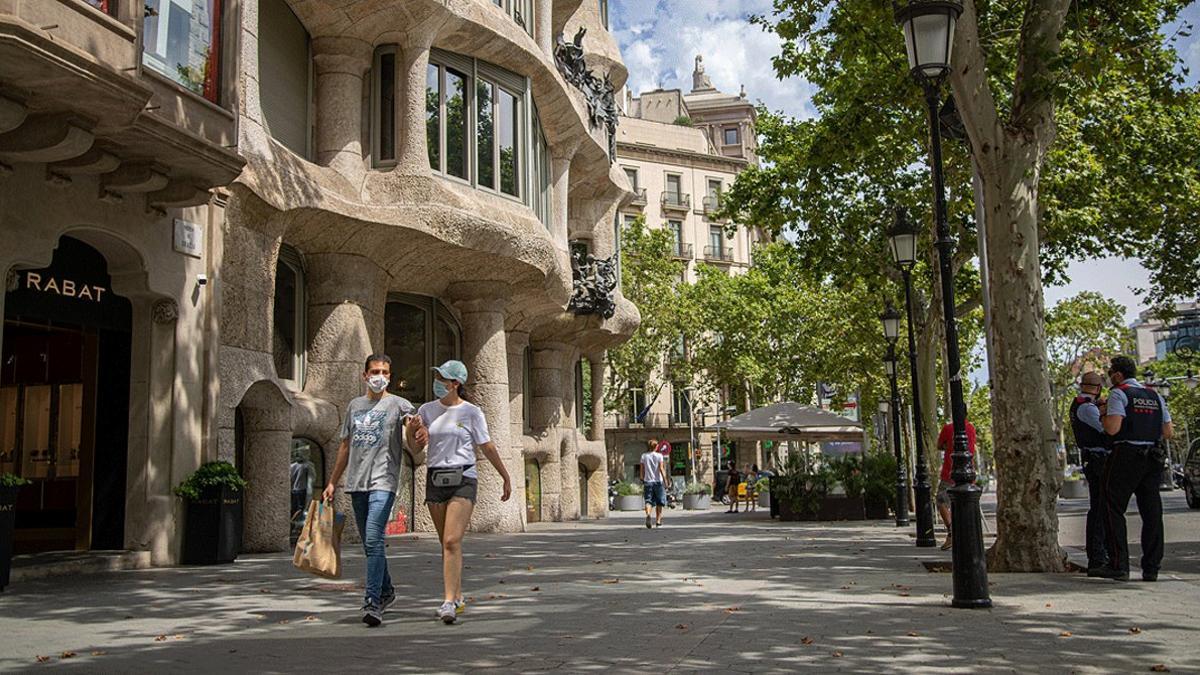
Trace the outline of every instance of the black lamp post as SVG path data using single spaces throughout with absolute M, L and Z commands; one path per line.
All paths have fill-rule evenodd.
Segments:
M 885 336 L 888 340 L 888 347 L 884 362 L 885 368 L 889 378 L 891 395 L 890 404 L 891 409 L 894 452 L 897 464 L 895 511 L 896 527 L 905 527 L 909 526 L 908 509 L 908 493 L 907 478 L 902 445 L 899 393 L 897 383 L 897 360 L 895 350 L 895 342 L 898 335 L 900 315 L 895 309 L 889 306 L 887 310 L 882 316 L 885 329 Z
M 966 432 L 966 414 L 955 312 L 952 260 L 954 244 L 948 227 L 939 121 L 940 88 L 951 70 L 951 57 L 957 19 L 963 10 L 960 0 L 910 0 L 896 8 L 895 17 L 903 29 L 911 74 L 923 87 L 928 110 L 931 140 L 930 161 L 933 178 L 938 257 L 943 304 L 954 438 L 952 478 L 955 484 L 950 490 L 952 515 L 953 606 L 966 608 L 989 607 L 993 604 L 989 596 L 979 504 L 981 491 L 975 484 L 975 475 Z
M 902 209 L 896 208 L 896 222 L 888 234 L 891 253 L 903 276 L 907 321 L 908 357 L 910 367 L 911 395 L 913 410 L 913 429 L 915 464 L 916 530 L 916 544 L 919 548 L 936 546 L 934 517 L 926 455 L 924 449 L 923 422 L 914 330 L 911 273 L 916 261 L 917 229 Z

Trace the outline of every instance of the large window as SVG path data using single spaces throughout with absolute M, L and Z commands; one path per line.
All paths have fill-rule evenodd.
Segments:
M 723 228 L 718 225 L 710 225 L 709 230 L 709 245 L 714 253 L 720 257 L 724 257 L 724 235 Z
M 681 221 L 675 220 L 668 220 L 668 227 L 673 237 L 674 255 L 681 256 L 683 252 L 683 225 Z
M 310 131 L 311 72 L 310 37 L 303 25 L 284 0 L 262 0 L 260 4 L 260 32 L 258 41 L 259 79 L 263 117 L 266 127 L 272 138 L 301 157 L 309 157 Z
M 683 383 L 674 383 L 672 386 L 673 395 L 672 408 L 673 423 L 688 423 L 690 419 L 690 400 L 691 392 Z
M 728 127 L 723 130 L 723 140 L 725 145 L 735 145 L 739 143 L 739 131 L 737 127 Z
M 215 103 L 220 103 L 219 96 L 222 8 L 223 0 L 144 0 L 145 14 L 143 33 L 143 62 L 146 67 L 170 79 L 189 90 Z
M 666 193 L 668 196 L 668 201 L 673 204 L 682 204 L 682 181 L 681 176 L 674 174 L 666 174 Z
M 529 95 L 527 79 L 491 65 L 436 49 L 432 51 L 426 79 L 426 131 L 429 163 L 434 172 L 468 182 L 476 187 L 520 200 L 532 208 L 539 218 L 548 225 L 552 217 L 553 204 L 550 148 Z M 395 101 L 380 100 L 381 105 L 394 109 Z
M 599 10 L 601 22 L 603 26 L 606 30 L 610 30 L 609 13 L 608 0 L 598 0 L 599 4 Z
M 634 422 L 641 422 L 639 418 L 642 412 L 646 407 L 646 399 L 644 387 L 631 387 L 628 393 L 628 397 L 630 406 L 629 410 L 630 420 Z
M 402 294 L 390 294 L 385 309 L 385 351 L 392 359 L 392 379 L 388 390 L 418 405 L 433 399 L 431 369 L 447 360 L 461 358 L 461 331 L 457 322 L 447 309 L 432 298 Z
M 304 375 L 306 326 L 305 321 L 306 307 L 304 269 L 299 252 L 284 244 L 280 250 L 276 269 L 273 305 L 272 349 L 277 378 L 291 380 L 302 384 Z
M 398 82 L 397 73 L 397 52 L 395 46 L 389 45 L 377 48 L 374 59 L 372 85 L 372 154 L 375 166 L 380 167 L 393 166 L 396 162 L 397 135 L 396 130 L 396 106 Z
M 523 429 L 527 432 L 532 429 L 532 403 L 534 395 L 533 378 L 533 350 L 531 346 L 526 346 L 523 351 L 522 361 L 522 397 Z
M 625 167 L 623 169 L 632 188 L 636 192 L 638 189 L 638 172 L 636 168 L 629 167 Z
M 493 4 L 507 14 L 531 36 L 534 36 L 535 18 L 534 10 L 535 0 L 492 0 Z

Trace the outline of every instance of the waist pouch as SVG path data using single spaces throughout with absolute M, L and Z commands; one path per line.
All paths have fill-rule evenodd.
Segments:
M 429 468 L 428 483 L 435 487 L 460 487 L 464 482 L 464 472 L 475 465 L 471 465 L 452 467 Z

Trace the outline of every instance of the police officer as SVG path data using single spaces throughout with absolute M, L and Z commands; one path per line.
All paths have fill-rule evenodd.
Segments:
M 1087 372 L 1082 375 L 1079 394 L 1070 407 L 1070 420 L 1076 444 L 1080 451 L 1089 490 L 1089 508 L 1086 518 L 1086 549 L 1088 561 L 1088 576 L 1105 577 L 1104 570 L 1108 565 L 1108 558 L 1104 524 L 1106 507 L 1103 490 L 1104 468 L 1111 439 L 1105 434 L 1101 419 L 1102 415 L 1098 400 L 1101 392 L 1103 379 L 1099 372 Z
M 1142 521 L 1141 543 L 1143 553 L 1141 563 L 1143 581 L 1156 581 L 1162 560 L 1164 543 L 1161 500 L 1159 486 L 1164 458 L 1162 440 L 1173 437 L 1173 426 L 1164 400 L 1155 392 L 1142 386 L 1136 379 L 1136 366 L 1130 358 L 1119 355 L 1111 360 L 1109 375 L 1112 384 L 1103 421 L 1105 432 L 1112 437 L 1112 448 L 1106 463 L 1104 480 L 1110 565 L 1102 576 L 1119 580 L 1129 580 L 1129 556 L 1125 514 L 1131 495 L 1136 495 L 1139 513 Z

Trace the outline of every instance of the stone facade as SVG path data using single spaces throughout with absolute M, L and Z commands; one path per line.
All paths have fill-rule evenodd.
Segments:
M 462 358 L 515 487 L 512 501 L 500 503 L 498 475 L 484 462 L 473 529 L 520 532 L 528 521 L 604 517 L 607 507 L 600 378 L 593 377 L 593 428 L 582 428 L 576 373 L 600 374 L 605 350 L 629 337 L 639 324 L 638 310 L 616 292 L 610 317 L 569 312 L 572 278 L 568 240 L 587 240 L 598 258 L 614 254 L 613 219 L 630 186 L 609 160 L 607 132 L 589 126 L 585 98 L 555 69 L 554 37 L 586 26 L 585 57 L 597 75 L 622 84 L 627 74 L 591 0 L 507 0 L 503 3 L 438 1 L 224 0 L 215 16 L 194 18 L 178 77 L 151 68 L 138 50 L 148 23 L 141 0 L 0 2 L 0 260 L 13 288 L 27 271 L 47 266 L 63 234 L 82 242 L 106 259 L 112 290 L 132 303 L 128 448 L 123 548 L 150 550 L 157 565 L 179 560 L 182 506 L 170 491 L 205 460 L 228 459 L 247 476 L 244 550 L 276 551 L 288 548 L 289 456 L 300 443 L 317 449 L 321 485 L 332 467 L 344 406 L 363 391 L 359 377 L 366 354 L 386 351 L 416 374 L 401 383 L 418 403 L 429 398 L 428 367 L 435 359 Z M 424 456 L 409 456 L 403 512 L 408 529 L 432 529 L 423 502 Z M 467 179 L 459 180 L 452 160 L 431 168 L 431 152 L 445 156 L 459 138 Z M 443 97 L 430 128 L 427 83 L 430 72 L 440 72 Z M 176 221 L 185 221 L 200 247 L 181 254 Z M 496 121 L 489 147 L 480 134 L 455 135 L 458 112 L 472 133 Z M 527 466 L 537 472 L 543 490 L 523 504 Z M 426 330 L 397 339 L 397 327 L 420 315 Z M 486 117 L 478 85 L 494 87 L 494 117 Z M 223 38 L 216 46 L 198 44 L 215 28 Z M 484 186 L 488 163 L 499 181 Z M 204 79 L 177 81 L 200 68 Z
M 649 229 L 670 229 L 675 235 L 675 257 L 685 264 L 685 281 L 696 281 L 698 264 L 714 265 L 732 274 L 743 273 L 750 265 L 754 246 L 766 238 L 761 231 L 716 218 L 721 193 L 733 183 L 740 170 L 757 163 L 754 109 L 743 92 L 733 96 L 717 90 L 706 75 L 701 55 L 696 57 L 691 93 L 675 89 L 644 92 L 638 97 L 627 91 L 623 97 L 624 115 L 618 130 L 617 163 L 634 187 L 635 197 L 623 203 L 619 213 L 624 224 L 642 215 Z M 676 447 L 688 447 L 693 443 L 701 450 L 696 459 L 696 473 L 701 481 L 713 480 L 713 447 L 717 436 L 705 428 L 719 420 L 717 409 L 727 407 L 732 401 L 696 403 L 695 423 L 689 427 L 688 401 L 678 383 L 668 383 L 655 395 L 656 386 L 631 399 L 620 411 L 606 415 L 609 473 L 625 480 L 635 480 L 637 459 L 649 439 L 666 440 Z M 692 463 L 689 459 L 675 480 L 691 480 Z M 753 463 L 755 457 L 748 451 L 737 459 Z M 650 411 L 639 421 L 636 414 L 648 405 Z

